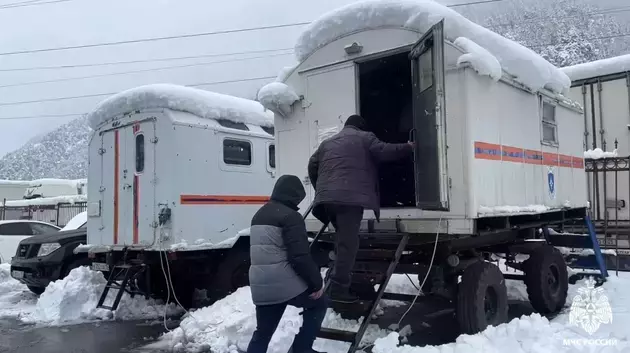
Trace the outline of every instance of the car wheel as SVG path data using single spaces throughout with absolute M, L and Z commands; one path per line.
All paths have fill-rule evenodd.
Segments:
M 45 287 L 39 287 L 31 286 L 27 286 L 30 291 L 37 295 L 41 295 L 45 291 Z

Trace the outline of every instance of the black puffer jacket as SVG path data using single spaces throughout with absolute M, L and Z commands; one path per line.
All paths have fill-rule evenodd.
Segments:
M 414 148 L 408 144 L 391 144 L 383 142 L 376 137 L 374 133 L 361 130 L 360 126 L 347 125 L 336 135 L 322 142 L 309 161 L 308 168 L 309 177 L 316 191 L 313 210 L 313 215 L 324 223 L 329 222 L 321 205 L 327 204 L 336 204 L 360 206 L 364 208 L 373 210 L 378 221 L 380 214 L 380 198 L 378 178 L 378 164 L 382 162 L 393 161 L 410 156 Z
M 311 257 L 305 224 L 301 214 L 297 211 L 299 203 L 305 198 L 305 190 L 298 177 L 291 175 L 283 175 L 276 182 L 269 202 L 259 209 L 252 219 L 250 233 L 250 250 L 251 264 L 249 272 L 249 278 L 253 301 L 255 305 L 270 305 L 285 302 L 306 291 L 315 292 L 321 288 L 323 283 L 319 268 Z

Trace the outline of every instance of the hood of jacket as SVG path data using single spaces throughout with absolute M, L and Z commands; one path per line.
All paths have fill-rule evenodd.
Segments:
M 302 183 L 298 177 L 294 175 L 282 175 L 277 181 L 272 192 L 271 200 L 281 203 L 296 210 L 299 209 L 298 205 L 303 201 L 306 196 L 306 192 Z

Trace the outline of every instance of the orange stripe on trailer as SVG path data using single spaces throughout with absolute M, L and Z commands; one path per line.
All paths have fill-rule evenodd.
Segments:
M 572 167 L 575 168 L 580 169 L 584 169 L 584 159 L 579 157 L 572 157 Z
M 118 236 L 119 214 L 119 130 L 115 130 L 114 133 L 114 196 L 114 210 L 113 221 L 114 225 L 113 233 L 114 241 L 113 239 L 114 244 L 118 244 Z
M 522 163 L 524 158 L 524 151 L 522 148 L 518 148 L 509 146 L 502 146 L 502 160 L 505 161 L 517 162 Z
M 138 175 L 134 175 L 133 196 L 133 244 L 138 244 L 139 240 L 139 210 L 138 206 L 139 202 L 139 179 Z
M 543 152 L 543 165 L 550 166 L 558 166 L 559 164 L 559 160 L 558 155 L 557 153 L 553 153 Z
M 501 146 L 497 144 L 493 144 L 482 142 L 476 141 L 474 144 L 475 158 L 479 159 L 494 160 L 501 160 Z
M 570 156 L 560 154 L 559 157 L 559 166 L 561 167 L 572 168 L 572 157 Z
M 524 163 L 529 164 L 541 165 L 543 160 L 543 155 L 541 151 L 524 149 Z
M 183 204 L 209 205 L 224 204 L 263 204 L 269 201 L 271 199 L 267 196 L 254 196 L 232 195 L 180 195 L 180 203 Z

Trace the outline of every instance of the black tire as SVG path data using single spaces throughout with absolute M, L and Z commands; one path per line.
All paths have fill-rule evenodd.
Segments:
M 218 266 L 212 281 L 210 299 L 214 301 L 219 300 L 234 292 L 239 288 L 249 286 L 249 274 L 250 260 L 249 249 L 245 247 L 235 247 L 228 251 L 224 259 Z
M 480 261 L 469 266 L 464 272 L 462 276 L 462 280 L 458 287 L 456 306 L 457 314 L 457 319 L 462 333 L 469 334 L 475 334 L 484 330 L 489 326 L 496 326 L 508 321 L 508 305 L 507 290 L 503 274 L 496 265 L 484 261 Z
M 45 291 L 45 287 L 39 287 L 31 286 L 27 286 L 29 290 L 33 293 L 37 295 L 41 295 Z
M 529 299 L 534 310 L 543 315 L 555 313 L 559 312 L 564 306 L 566 302 L 569 282 L 567 266 L 563 256 L 558 249 L 552 246 L 545 245 L 533 251 L 523 265 L 525 274 L 524 281 L 526 285 Z

